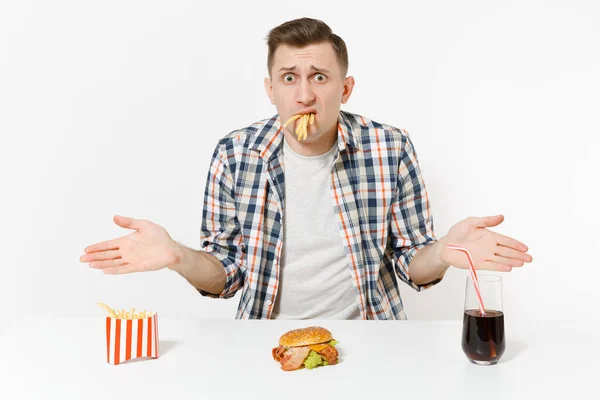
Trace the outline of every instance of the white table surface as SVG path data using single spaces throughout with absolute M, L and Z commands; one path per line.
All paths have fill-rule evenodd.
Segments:
M 159 317 L 160 357 L 112 365 L 106 363 L 105 319 L 27 318 L 10 325 L 0 333 L 0 399 L 177 399 L 181 398 L 262 399 L 368 399 L 373 397 L 400 399 L 430 398 L 449 399 L 536 399 L 548 396 L 588 394 L 581 398 L 597 398 L 596 384 L 600 378 L 600 369 L 598 365 L 600 330 L 597 324 L 590 325 L 580 321 L 551 321 L 514 324 L 506 320 L 506 352 L 496 366 L 477 366 L 470 363 L 462 352 L 460 341 L 462 321 L 306 321 L 171 320 Z M 339 342 L 340 364 L 332 366 L 286 372 L 272 359 L 271 350 L 285 330 L 318 324 L 328 328 Z

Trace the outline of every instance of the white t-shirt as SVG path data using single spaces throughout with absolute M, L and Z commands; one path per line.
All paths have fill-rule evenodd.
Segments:
M 337 150 L 337 142 L 327 153 L 317 156 L 309 157 L 296 154 L 284 139 L 285 205 L 283 223 L 283 244 L 279 276 L 279 288 L 272 318 L 287 319 L 361 319 L 357 299 L 358 292 L 353 282 L 349 263 L 345 255 L 343 242 L 334 209 L 330 186 L 333 160 Z

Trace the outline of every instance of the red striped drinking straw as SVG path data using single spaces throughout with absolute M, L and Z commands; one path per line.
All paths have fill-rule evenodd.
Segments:
M 480 312 L 482 316 L 486 316 L 485 309 L 479 288 L 479 284 L 476 271 L 474 265 L 473 259 L 469 250 L 463 247 L 448 243 L 447 246 L 448 248 L 463 252 L 467 256 L 470 269 L 471 276 L 480 308 Z

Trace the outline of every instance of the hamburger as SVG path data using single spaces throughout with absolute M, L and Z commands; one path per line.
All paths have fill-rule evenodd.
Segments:
M 330 331 L 324 328 L 316 326 L 292 330 L 287 332 L 280 337 L 278 347 L 273 348 L 272 353 L 274 359 L 281 364 L 281 369 L 285 371 L 291 371 L 304 367 L 312 369 L 318 366 L 335 365 L 338 361 L 338 353 L 335 347 L 339 341 L 334 340 Z

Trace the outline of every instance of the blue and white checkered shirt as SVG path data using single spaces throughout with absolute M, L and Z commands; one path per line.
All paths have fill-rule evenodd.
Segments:
M 359 115 L 341 111 L 338 120 L 338 148 L 331 171 L 331 195 L 350 270 L 357 293 L 357 300 L 362 319 L 406 319 L 396 276 L 416 290 L 422 290 L 436 284 L 439 280 L 419 286 L 410 280 L 409 265 L 417 250 L 436 241 L 427 193 L 412 143 L 406 131 L 372 121 Z M 203 212 L 201 249 L 221 260 L 227 276 L 224 290 L 218 295 L 199 290 L 202 295 L 218 298 L 232 298 L 238 290 L 242 290 L 236 319 L 270 319 L 278 292 L 284 204 L 283 128 L 279 115 L 230 133 L 220 140 L 213 154 L 206 185 Z

